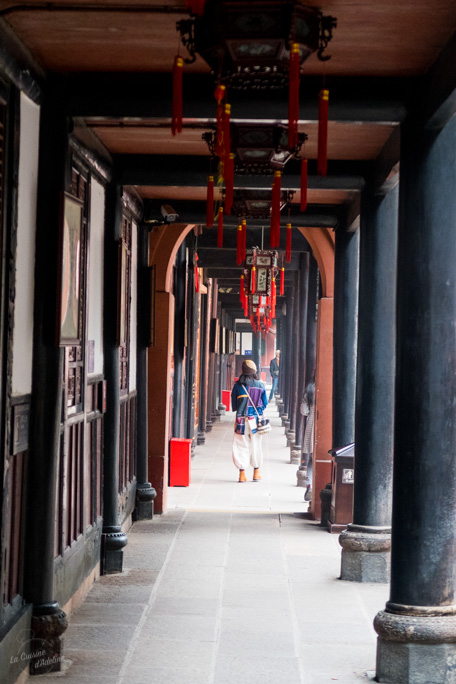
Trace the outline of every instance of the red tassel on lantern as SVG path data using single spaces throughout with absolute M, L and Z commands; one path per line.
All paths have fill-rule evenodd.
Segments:
M 272 278 L 271 297 L 271 314 L 270 318 L 273 319 L 275 318 L 276 296 L 276 284 L 275 277 Z
M 240 300 L 242 307 L 244 304 L 244 277 L 243 273 L 240 277 Z
M 323 176 L 327 176 L 327 139 L 328 119 L 329 97 L 329 90 L 324 89 L 320 91 L 319 102 L 319 115 L 318 138 L 318 149 L 317 174 Z
M 206 218 L 206 228 L 212 228 L 214 221 L 214 176 L 210 175 L 207 182 L 207 195 Z
M 233 200 L 234 172 L 234 154 L 229 154 L 227 155 L 225 163 L 225 213 L 230 216 Z
M 252 295 L 255 294 L 255 289 L 256 273 L 256 269 L 254 265 L 253 264 L 251 271 L 251 283 L 250 292 Z
M 242 220 L 242 253 L 243 261 L 245 261 L 246 257 L 246 220 Z
M 238 225 L 237 234 L 237 245 L 236 260 L 236 264 L 239 265 L 243 262 L 242 245 L 242 225 L 240 224 Z
M 217 102 L 216 133 L 216 138 L 214 147 L 214 151 L 221 161 L 224 161 L 225 152 L 224 139 L 224 111 L 225 109 L 222 104 L 226 91 L 226 86 L 218 84 L 216 88 L 214 95 Z
M 300 201 L 300 210 L 305 211 L 307 207 L 307 201 L 308 179 L 308 159 L 302 159 L 301 161 L 300 192 L 301 196 Z
M 171 127 L 173 136 L 182 131 L 182 118 L 183 112 L 182 99 L 182 85 L 183 63 L 183 58 L 176 55 L 173 66 L 173 91 L 172 114 L 172 122 Z
M 280 295 L 283 295 L 284 293 L 284 267 L 282 267 L 281 270 L 280 289 Z
M 203 15 L 205 3 L 206 0 L 186 0 L 185 5 L 186 7 L 192 15 L 201 16 Z
M 287 223 L 286 238 L 286 262 L 289 263 L 291 262 L 291 252 L 292 232 L 292 228 L 291 223 Z
M 223 209 L 221 206 L 218 211 L 218 222 L 217 243 L 217 247 L 222 249 L 223 245 Z
M 224 139 L 225 157 L 226 159 L 225 164 L 228 159 L 231 150 L 230 131 L 230 126 L 231 104 L 225 104 L 224 111 L 223 119 Z
M 280 211 L 281 189 L 281 172 L 277 170 L 274 173 L 274 179 L 272 187 L 271 225 L 270 232 L 270 244 L 271 248 L 278 247 L 280 242 Z
M 289 74 L 289 96 L 288 119 L 288 147 L 290 150 L 297 145 L 298 141 L 299 100 L 300 70 L 300 66 L 299 43 L 292 43 L 290 51 Z
M 196 252 L 195 253 L 195 263 L 194 268 L 195 288 L 195 292 L 199 292 L 200 291 L 199 280 L 199 273 L 197 265 L 198 260 L 198 256 Z

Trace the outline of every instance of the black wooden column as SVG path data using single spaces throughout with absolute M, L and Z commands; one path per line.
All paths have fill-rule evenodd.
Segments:
M 410 122 L 402 127 L 400 207 L 398 247 L 397 350 L 390 599 L 374 621 L 379 635 L 377 657 L 377 676 L 379 682 L 430 682 L 437 684 L 453 682 L 456 657 L 456 458 L 456 336 L 455 332 L 456 288 L 456 169 L 454 154 L 456 147 L 456 117 L 441 131 L 430 131 Z
M 177 252 L 174 269 L 174 342 L 173 355 L 174 363 L 173 396 L 172 437 L 178 438 L 183 437 L 182 430 L 183 418 L 182 414 L 183 394 L 183 371 L 185 340 L 185 322 L 186 304 L 185 300 L 186 288 L 186 249 L 184 240 Z
M 290 400 L 288 413 L 290 425 L 287 434 L 287 444 L 290 448 L 290 462 L 295 443 L 296 435 L 296 417 L 298 405 L 299 366 L 299 327 L 298 323 L 300 312 L 301 298 L 300 300 L 299 272 L 296 272 L 293 287 L 294 292 L 293 301 L 292 320 L 293 320 L 291 340 L 290 377 Z
M 306 357 L 305 380 L 305 387 L 310 382 L 315 381 L 316 363 L 317 322 L 317 299 L 318 295 L 317 288 L 317 282 L 319 279 L 319 273 L 317 263 L 313 255 L 310 255 L 309 260 L 308 297 L 306 331 Z
M 285 348 L 281 356 L 281 373 L 284 373 L 284 394 L 283 398 L 284 402 L 284 412 L 282 416 L 282 422 L 285 428 L 285 432 L 289 429 L 290 395 L 292 355 L 292 341 L 293 319 L 294 289 L 286 291 L 286 308 L 285 331 L 284 339 L 285 341 Z
M 359 231 L 350 232 L 340 228 L 336 230 L 335 252 L 334 317 L 333 391 L 333 448 L 339 448 L 354 442 L 355 399 L 356 387 L 356 361 L 357 339 L 359 258 Z
M 103 336 L 105 375 L 107 386 L 106 409 L 104 420 L 103 500 L 103 521 L 101 559 L 101 574 L 123 572 L 123 548 L 127 542 L 127 536 L 121 529 L 118 518 L 119 454 L 120 398 L 119 367 L 119 349 L 117 337 L 118 303 L 118 273 L 119 243 L 122 217 L 121 200 L 121 187 L 112 184 L 106 188 L 105 215 L 104 278 L 104 313 Z
M 252 360 L 256 365 L 259 378 L 261 377 L 261 333 L 256 333 L 252 332 Z
M 307 305 L 306 328 L 306 344 L 304 388 L 303 395 L 308 384 L 315 381 L 316 365 L 317 320 L 317 283 L 319 280 L 319 273 L 317 263 L 313 255 L 309 254 L 308 273 Z M 302 444 L 300 466 L 297 472 L 297 486 L 306 487 L 307 471 L 309 463 L 309 455 L 303 451 L 304 444 Z M 305 428 L 306 422 L 303 427 Z
M 198 445 L 205 443 L 206 421 L 207 395 L 207 372 L 206 374 L 208 348 L 207 341 L 207 318 L 208 296 L 203 294 L 201 297 L 200 334 L 200 352 L 199 403 L 199 421 L 197 441 Z
M 62 397 L 63 348 L 59 347 L 56 338 L 56 303 L 58 299 L 58 273 L 61 256 L 59 248 L 62 225 L 61 207 L 65 188 L 65 167 L 68 145 L 68 122 L 64 105 L 64 93 L 57 83 L 49 82 L 41 110 L 36 238 L 33 355 L 33 366 L 28 468 L 28 492 L 26 512 L 26 541 L 24 551 L 24 599 L 33 605 L 32 629 L 35 637 L 43 640 L 46 657 L 31 658 L 31 671 L 37 673 L 61 670 L 61 660 L 58 656 L 54 665 L 40 666 L 38 662 L 61 655 L 62 645 L 60 637 L 67 627 L 66 616 L 54 598 L 55 525 L 58 459 L 60 451 L 60 433 Z
M 389 577 L 392 483 L 394 407 L 396 312 L 396 277 L 398 209 L 399 189 L 397 185 L 386 197 L 376 198 L 370 190 L 363 193 L 361 217 L 360 242 L 359 320 L 355 433 L 355 467 L 353 523 L 339 538 L 343 548 L 341 579 L 364 582 L 387 582 Z
M 209 279 L 207 287 L 207 299 L 206 322 L 206 354 L 204 370 L 204 376 L 202 377 L 202 381 L 205 385 L 206 391 L 205 414 L 206 419 L 205 424 L 206 433 L 212 431 L 212 416 L 210 400 L 211 400 L 210 374 L 211 362 L 211 339 L 212 317 L 212 292 L 214 285 L 213 279 Z
M 294 448 L 291 455 L 291 461 L 299 465 L 301 457 L 303 430 L 303 417 L 300 411 L 300 405 L 303 397 L 305 386 L 306 364 L 307 324 L 308 293 L 309 277 L 309 252 L 300 253 L 300 264 L 298 285 L 299 287 L 299 300 L 300 304 L 296 322 L 298 330 L 298 360 L 297 395 L 296 417 L 295 438 Z
M 148 407 L 148 393 L 147 350 L 150 343 L 151 277 L 148 266 L 148 255 L 149 233 L 147 226 L 139 226 L 137 246 L 138 253 L 137 260 L 137 361 L 136 384 L 137 389 L 136 408 L 136 499 L 134 516 L 135 520 L 153 519 L 153 501 L 156 496 L 156 491 L 148 480 L 148 431 L 147 427 Z

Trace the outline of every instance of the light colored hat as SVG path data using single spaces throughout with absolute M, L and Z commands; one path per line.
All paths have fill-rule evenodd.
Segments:
M 244 360 L 242 364 L 242 374 L 245 375 L 252 375 L 256 373 L 257 372 L 257 368 L 255 363 L 251 360 Z

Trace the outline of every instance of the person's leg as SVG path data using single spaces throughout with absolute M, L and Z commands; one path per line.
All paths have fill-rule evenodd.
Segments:
M 240 472 L 239 481 L 241 482 L 246 481 L 245 474 L 244 472 L 249 463 L 250 449 L 250 440 L 246 434 L 242 435 L 234 432 L 232 450 L 232 455 L 233 463 Z
M 312 474 L 313 468 L 312 457 L 312 453 L 303 455 L 307 461 L 306 466 L 306 487 L 304 495 L 304 499 L 307 501 L 310 501 L 312 497 Z
M 254 469 L 253 480 L 257 481 L 261 480 L 259 469 L 261 466 L 263 461 L 262 442 L 262 435 L 258 433 L 252 433 L 249 426 L 248 428 L 250 436 L 250 464 Z
M 274 395 L 278 385 L 278 379 L 277 377 L 273 377 L 272 380 L 272 386 L 269 397 L 269 400 L 270 402 Z

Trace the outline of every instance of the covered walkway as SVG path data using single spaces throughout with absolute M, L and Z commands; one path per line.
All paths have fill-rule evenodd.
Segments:
M 224 415 L 207 436 L 205 445 L 198 446 L 192 466 L 192 482 L 190 488 L 170 488 L 168 512 L 149 521 L 136 522 L 130 530 L 123 575 L 104 575 L 95 584 L 83 605 L 73 614 L 65 639 L 65 667 L 63 673 L 40 676 L 37 681 L 49 683 L 61 678 L 75 684 L 107 682 L 119 684 L 321 684 L 335 681 L 344 684 L 366 681 L 374 675 L 376 638 L 371 621 L 387 600 L 387 585 L 340 582 L 340 551 L 337 535 L 329 535 L 317 522 L 304 518 L 303 489 L 296 487 L 296 466 L 288 464 L 289 453 L 274 405 L 268 409 L 274 428 L 265 439 L 265 460 L 262 483 L 237 484 L 230 454 L 232 414 Z

